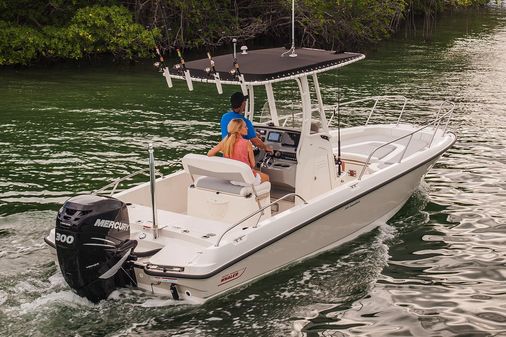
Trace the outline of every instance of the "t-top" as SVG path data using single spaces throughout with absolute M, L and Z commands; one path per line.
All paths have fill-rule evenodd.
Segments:
M 224 139 L 228 134 L 227 127 L 231 120 L 236 119 L 241 119 L 245 121 L 247 126 L 248 132 L 247 134 L 243 136 L 243 138 L 249 140 L 256 137 L 256 132 L 253 125 L 251 121 L 244 116 L 243 114 L 232 111 L 231 111 L 224 114 L 223 115 L 220 122 L 221 128 L 222 139 Z

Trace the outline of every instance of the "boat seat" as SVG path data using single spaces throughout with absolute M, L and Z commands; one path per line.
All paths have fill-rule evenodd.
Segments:
M 268 181 L 255 186 L 256 180 L 250 166 L 240 161 L 219 157 L 210 157 L 194 154 L 187 154 L 182 160 L 184 169 L 191 177 L 193 184 L 188 187 L 187 214 L 193 216 L 214 220 L 219 220 L 230 223 L 236 222 L 251 214 L 255 214 L 263 207 L 269 205 L 271 185 Z M 250 222 L 255 223 L 259 218 L 270 217 L 270 207 L 252 217 Z
M 250 186 L 242 186 L 231 183 L 231 181 L 223 179 L 205 176 L 201 176 L 195 180 L 194 186 L 200 189 L 204 189 L 221 192 L 245 197 L 256 194 L 257 196 L 261 196 L 265 194 L 270 192 L 271 186 L 270 182 L 264 182 L 258 185 Z

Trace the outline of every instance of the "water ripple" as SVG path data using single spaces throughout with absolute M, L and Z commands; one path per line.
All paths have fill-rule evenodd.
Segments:
M 219 139 L 218 116 L 228 108 L 227 94 L 216 98 L 214 89 L 197 83 L 190 99 L 184 86 L 174 86 L 169 97 L 161 80 L 148 70 L 93 68 L 75 74 L 75 69 L 16 71 L 3 73 L 0 94 L 3 103 L 0 123 L 0 335 L 21 336 L 280 336 L 506 336 L 506 179 L 506 108 L 504 104 L 506 69 L 506 24 L 504 5 L 502 1 L 490 8 L 464 14 L 455 13 L 441 21 L 431 43 L 411 38 L 388 41 L 359 66 L 320 76 L 326 104 L 337 103 L 338 93 L 350 99 L 373 95 L 395 93 L 418 99 L 417 103 L 435 112 L 434 102 L 423 103 L 424 99 L 453 100 L 458 104 L 450 128 L 459 139 L 426 176 L 419 189 L 398 214 L 386 224 L 342 247 L 286 269 L 202 306 L 177 303 L 167 298 L 155 298 L 136 289 L 123 289 L 114 293 L 111 299 L 95 305 L 73 294 L 65 284 L 42 240 L 54 223 L 55 212 L 65 199 L 77 193 L 92 191 L 123 175 L 147 167 L 147 145 L 154 143 L 158 164 L 177 162 L 187 152 L 203 153 Z M 289 105 L 297 86 L 282 84 L 274 87 L 280 101 Z M 415 113 L 415 106 L 409 106 L 405 116 L 420 122 L 431 113 Z M 367 113 L 343 116 L 347 124 L 361 123 Z M 128 187 L 146 180 L 140 178 L 128 182 Z

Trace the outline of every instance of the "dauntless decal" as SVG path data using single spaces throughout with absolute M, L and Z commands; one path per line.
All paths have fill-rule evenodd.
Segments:
M 114 229 L 122 231 L 128 231 L 129 229 L 129 224 L 124 223 L 120 222 L 116 222 L 111 220 L 107 220 L 97 219 L 94 225 L 96 227 L 101 227 L 105 228 Z

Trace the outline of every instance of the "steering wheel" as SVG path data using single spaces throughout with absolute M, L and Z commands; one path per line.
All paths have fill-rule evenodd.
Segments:
M 258 167 L 259 169 L 265 155 L 265 151 L 253 145 L 253 152 L 256 165 L 257 169 Z
M 267 152 L 263 151 L 264 153 L 263 159 L 260 162 L 260 168 L 271 168 L 274 162 L 274 154 L 270 152 Z

